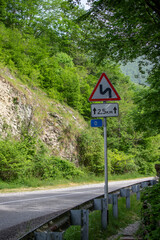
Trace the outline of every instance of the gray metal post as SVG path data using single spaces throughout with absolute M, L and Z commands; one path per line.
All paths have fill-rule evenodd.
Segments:
M 149 182 L 142 182 L 141 185 L 142 188 L 144 188 L 148 186 Z
M 153 185 L 157 184 L 157 181 L 155 180 L 153 180 Z
M 81 233 L 81 240 L 88 240 L 89 238 L 89 210 L 83 209 L 82 212 L 82 218 Z
M 107 222 L 108 218 L 108 213 L 107 209 L 108 209 L 107 203 L 107 199 L 106 198 L 103 198 L 99 199 L 94 199 L 94 209 L 97 210 L 101 210 L 101 225 L 103 229 L 106 229 L 107 228 L 108 220 Z
M 81 219 L 82 211 L 83 210 L 72 210 L 70 211 L 71 215 L 71 225 L 80 225 L 81 227 L 82 221 L 82 217 Z
M 104 156 L 105 172 L 105 182 L 104 191 L 104 195 L 107 200 L 108 203 L 108 169 L 107 154 L 107 119 L 105 116 L 104 121 Z
M 113 198 L 112 194 L 108 194 L 108 204 L 112 204 L 113 200 Z
M 106 212 L 107 216 L 107 220 L 105 221 L 109 222 L 109 217 L 108 202 L 108 166 L 107 151 L 107 119 L 108 118 L 104 117 L 104 154 L 105 170 L 105 180 L 104 193 L 104 197 L 107 201 L 107 209 L 106 207 L 107 214 Z M 106 103 L 105 101 L 104 103 Z
M 120 189 L 120 196 L 122 197 L 126 197 L 126 189 L 122 189 L 124 188 Z
M 113 216 L 116 218 L 118 218 L 118 195 L 117 194 L 113 194 Z
M 94 210 L 101 210 L 102 208 L 101 204 L 102 205 L 101 203 L 101 199 L 94 199 Z
M 137 196 L 137 200 L 140 200 L 140 184 L 137 184 L 137 190 L 136 194 Z
M 81 240 L 88 240 L 89 238 L 89 210 L 83 209 L 81 210 L 73 210 L 69 211 L 71 212 L 71 225 L 80 225 L 81 227 Z
M 104 229 L 108 228 L 107 227 L 108 222 L 107 224 L 108 215 L 107 217 L 108 211 L 107 212 L 108 208 L 108 205 L 107 200 L 108 199 L 104 198 L 102 199 L 101 200 L 102 207 L 101 212 L 101 218 L 102 228 Z
M 126 208 L 130 208 L 130 189 L 126 189 Z
M 137 192 L 137 185 L 134 185 L 130 188 L 132 188 L 132 192 L 135 193 Z

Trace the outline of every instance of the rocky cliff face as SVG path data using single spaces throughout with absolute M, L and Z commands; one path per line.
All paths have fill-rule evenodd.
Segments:
M 19 138 L 24 128 L 31 134 L 36 133 L 43 142 L 51 149 L 53 154 L 69 160 L 74 162 L 78 164 L 77 151 L 77 134 L 79 134 L 80 129 L 84 128 L 86 124 L 80 115 L 75 111 L 67 106 L 61 104 L 47 98 L 44 93 L 37 89 L 34 91 L 16 80 L 10 73 L 8 70 L 1 69 L 0 72 L 0 137 L 6 137 L 8 133 Z
M 25 95 L 21 93 L 8 82 L 4 77 L 0 76 L 0 133 L 4 136 L 6 136 L 8 132 L 9 132 L 14 135 L 18 135 L 22 132 L 21 131 L 22 124 L 29 125 L 31 122 L 33 111 L 33 107 L 29 104 L 27 104 L 27 99 Z

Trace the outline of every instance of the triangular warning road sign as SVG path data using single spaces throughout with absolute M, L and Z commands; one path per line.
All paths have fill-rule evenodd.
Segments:
M 120 96 L 119 95 L 113 86 L 108 78 L 105 73 L 102 73 L 102 74 L 95 87 L 92 93 L 89 98 L 89 101 L 108 101 L 117 100 L 121 100 Z

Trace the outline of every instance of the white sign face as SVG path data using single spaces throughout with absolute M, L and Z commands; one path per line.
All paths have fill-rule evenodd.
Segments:
M 90 97 L 89 96 L 89 101 L 105 101 L 120 100 L 120 97 L 115 89 L 108 78 L 105 73 L 102 73 L 102 74 L 95 87 Z
M 92 104 L 91 107 L 91 116 L 94 117 L 117 117 L 119 114 L 119 108 L 118 103 L 109 103 L 107 104 Z

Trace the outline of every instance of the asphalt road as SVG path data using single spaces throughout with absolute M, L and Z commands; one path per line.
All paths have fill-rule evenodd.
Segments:
M 59 213 L 75 206 L 90 199 L 100 195 L 104 193 L 104 184 L 103 183 L 99 184 L 93 184 L 82 186 L 59 189 L 44 190 L 28 192 L 24 192 L 0 194 L 0 240 L 13 240 L 17 239 L 26 232 L 37 226 L 42 223 L 46 220 L 50 219 Z M 146 180 L 152 179 L 154 178 L 147 178 L 145 179 L 132 180 L 113 182 L 109 182 L 109 192 L 113 191 L 120 188 L 136 183 Z

